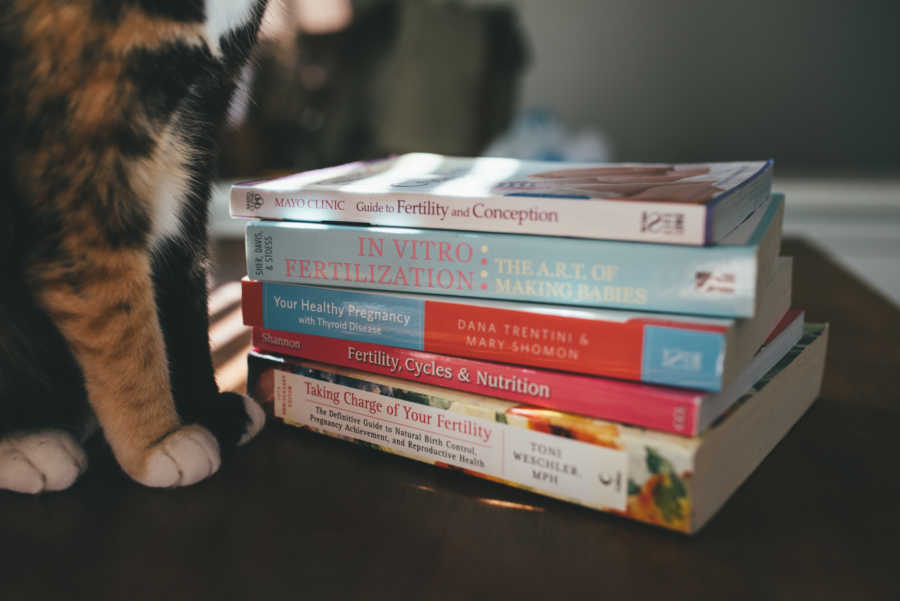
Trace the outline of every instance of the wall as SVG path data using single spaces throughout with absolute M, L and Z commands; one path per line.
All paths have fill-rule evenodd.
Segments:
M 597 126 L 610 137 L 615 160 L 700 160 L 775 156 L 781 170 L 867 169 L 880 171 L 900 169 L 900 35 L 900 3 L 884 1 L 794 1 L 718 2 L 713 0 L 673 1 L 510 0 L 505 3 L 516 7 L 531 45 L 532 63 L 522 86 L 522 107 L 552 107 L 570 126 Z M 470 0 L 471 4 L 500 3 L 495 1 Z

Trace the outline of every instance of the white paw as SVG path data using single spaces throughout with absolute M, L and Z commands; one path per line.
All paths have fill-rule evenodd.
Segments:
M 144 473 L 134 479 L 142 484 L 152 487 L 170 487 L 191 485 L 214 474 L 220 468 L 220 453 L 217 441 L 209 431 L 199 425 L 184 426 L 166 437 L 149 451 Z
M 245 432 L 238 441 L 238 445 L 242 445 L 248 442 L 252 439 L 260 432 L 264 425 L 266 419 L 265 414 L 261 406 L 248 396 L 243 395 L 245 409 L 250 421 Z
M 57 429 L 46 429 L 11 435 L 0 441 L 0 488 L 25 493 L 35 494 L 47 491 L 59 491 L 70 487 L 85 470 L 87 466 L 87 457 L 81 446 L 69 432 Z

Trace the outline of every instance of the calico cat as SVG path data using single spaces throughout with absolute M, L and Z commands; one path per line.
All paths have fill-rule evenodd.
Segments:
M 206 286 L 206 224 L 214 141 L 238 75 L 256 38 L 266 0 L 0 0 L 0 329 L 0 488 L 32 493 L 69 487 L 87 466 L 82 443 L 95 417 L 119 465 L 132 479 L 149 486 L 186 486 L 209 476 L 220 467 L 220 455 L 255 436 L 265 421 L 260 407 L 242 395 L 218 392 L 210 357 Z

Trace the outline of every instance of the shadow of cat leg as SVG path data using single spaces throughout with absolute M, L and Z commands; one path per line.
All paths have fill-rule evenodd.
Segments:
M 17 492 L 33 494 L 52 491 L 59 491 L 69 488 L 87 468 L 87 457 L 82 447 L 71 433 L 60 429 L 45 429 L 11 434 L 0 440 L 0 488 Z

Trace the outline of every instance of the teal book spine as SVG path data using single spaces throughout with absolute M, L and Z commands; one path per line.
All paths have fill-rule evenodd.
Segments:
M 246 233 L 248 276 L 255 280 L 454 296 L 548 303 L 577 306 L 736 317 L 753 317 L 763 272 L 777 253 L 783 198 L 775 197 L 765 206 L 742 243 L 700 247 L 510 234 L 261 221 L 248 223 Z M 763 261 L 760 249 L 774 244 L 776 251 Z

